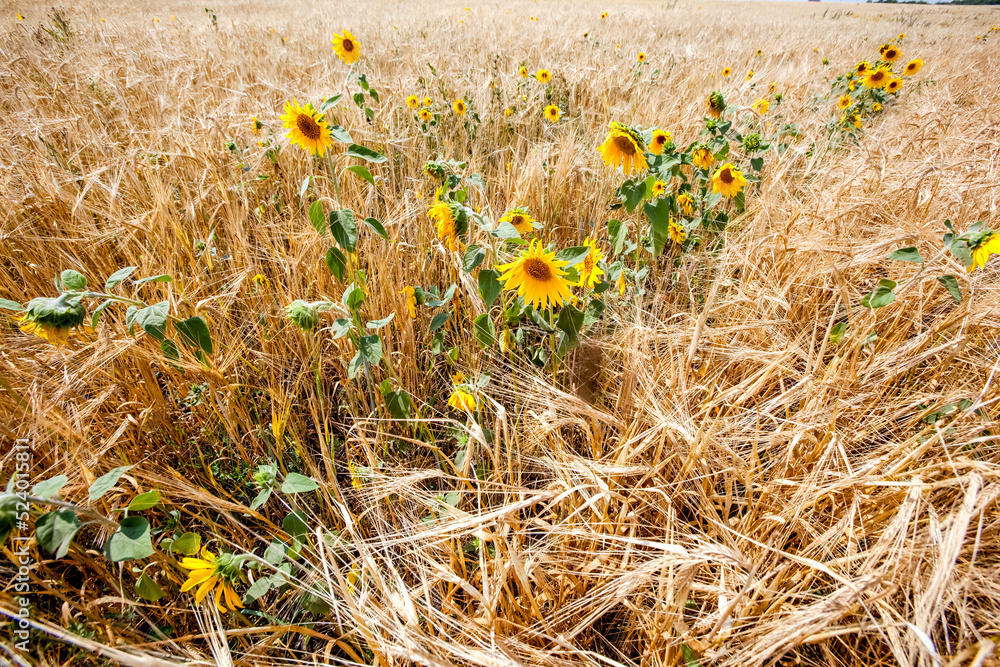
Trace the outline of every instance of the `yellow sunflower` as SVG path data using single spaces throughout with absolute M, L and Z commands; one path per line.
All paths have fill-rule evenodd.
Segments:
M 646 56 L 645 52 L 640 52 L 637 57 L 637 61 L 641 64 L 642 63 L 646 60 Z
M 449 249 L 453 251 L 457 250 L 460 244 L 458 237 L 459 231 L 456 224 L 455 213 L 450 202 L 444 201 L 439 201 L 428 210 L 428 217 L 435 222 L 436 233 L 438 238 L 447 245 Z
M 688 193 L 685 193 L 678 195 L 677 200 L 678 205 L 685 215 L 692 215 L 694 201 L 692 196 Z
M 341 35 L 335 34 L 332 40 L 333 49 L 342 60 L 349 65 L 355 63 L 360 57 L 360 50 L 359 45 L 355 37 L 350 32 L 345 30 Z
M 749 70 L 745 78 L 746 81 L 750 81 L 753 77 L 755 73 L 754 74 L 754 70 L 750 69 L 752 70 Z
M 661 180 L 656 180 L 653 185 L 652 190 L 652 197 L 661 197 L 666 191 L 666 183 Z
M 627 176 L 634 170 L 641 171 L 649 168 L 645 157 L 642 139 L 635 130 L 623 124 L 613 121 L 609 125 L 609 134 L 607 138 L 598 148 L 606 165 L 621 166 L 623 171 Z
M 87 309 L 71 296 L 65 294 L 55 298 L 38 297 L 31 300 L 23 313 L 14 317 L 20 330 L 25 333 L 36 335 L 59 348 L 67 343 L 75 328 L 78 338 L 88 341 L 95 337 L 94 330 L 85 322 Z
M 433 114 L 428 108 L 422 108 L 418 113 L 419 117 L 422 122 L 426 123 L 433 120 Z
M 516 289 L 518 296 L 523 296 L 526 302 L 534 305 L 537 310 L 541 310 L 550 304 L 561 305 L 571 299 L 570 284 L 565 278 L 566 272 L 562 269 L 568 262 L 555 259 L 555 252 L 547 253 L 539 241 L 532 241 L 527 249 L 514 262 L 494 267 L 503 273 L 499 279 L 507 290 Z
M 870 70 L 865 76 L 864 82 L 867 87 L 872 89 L 885 87 L 891 77 L 891 70 L 885 67 L 878 67 L 880 68 Z
M 692 154 L 692 161 L 695 167 L 700 168 L 709 168 L 714 164 L 715 158 L 712 152 L 706 147 L 702 146 L 694 150 Z
M 730 67 L 724 67 L 722 71 L 722 75 L 725 77 L 729 77 L 730 76 L 732 71 Z
M 466 390 L 459 388 L 455 388 L 448 401 L 448 405 L 454 409 L 466 412 L 471 414 L 476 408 L 476 401 L 474 396 Z
M 538 81 L 544 84 L 548 84 L 551 80 L 551 73 L 546 69 L 539 69 L 536 74 L 535 77 Z
M 406 100 L 406 105 L 411 109 L 417 109 L 420 105 L 419 101 L 416 95 L 409 95 Z
M 398 293 L 404 294 L 405 296 L 406 307 L 411 319 L 416 317 L 416 311 L 417 301 L 415 293 L 415 288 L 411 286 L 407 286 Z
M 904 69 L 904 75 L 911 76 L 917 73 L 922 68 L 923 64 L 923 60 L 919 58 L 916 58 L 907 63 Z
M 877 102 L 873 104 L 872 110 L 875 112 L 879 112 L 882 108 L 881 104 Z
M 252 277 L 252 282 L 257 286 L 258 290 L 262 292 L 270 290 L 271 286 L 269 279 L 261 274 L 257 274 Z
M 770 102 L 765 98 L 760 98 L 752 104 L 752 109 L 762 116 L 768 112 Z
M 973 263 L 965 270 L 970 273 L 978 267 L 985 269 L 986 264 L 991 255 L 1000 255 L 1000 234 L 994 233 L 974 248 L 973 249 Z
M 717 170 L 713 177 L 713 192 L 722 194 L 727 197 L 732 197 L 737 195 L 743 188 L 746 184 L 746 180 L 742 172 L 736 170 L 732 164 L 726 163 Z
M 456 99 L 452 105 L 453 110 L 456 115 L 461 117 L 466 114 L 467 108 L 465 101 L 461 99 Z
M 850 96 L 845 94 L 839 98 L 837 106 L 841 110 L 847 109 L 852 106 L 852 100 Z
M 322 156 L 333 143 L 329 127 L 324 119 L 324 115 L 316 111 L 310 103 L 300 106 L 294 98 L 293 100 L 285 103 L 285 114 L 280 118 L 284 123 L 283 128 L 290 130 L 287 135 L 292 144 L 296 144 L 311 154 Z
M 668 230 L 669 238 L 678 245 L 682 245 L 686 238 L 686 232 L 683 226 L 677 222 L 672 217 L 669 219 Z
M 510 209 L 500 218 L 500 222 L 508 222 L 513 226 L 522 237 L 534 230 L 534 224 L 535 220 L 531 217 L 525 207 L 517 206 Z
M 559 107 L 555 105 L 548 105 L 545 109 L 544 114 L 546 119 L 551 123 L 555 123 L 560 119 L 561 113 Z
M 202 558 L 184 557 L 181 562 L 181 566 L 191 571 L 187 579 L 181 587 L 181 592 L 186 592 L 198 585 L 195 595 L 195 603 L 200 604 L 211 590 L 215 588 L 214 603 L 221 614 L 243 607 L 240 597 L 236 592 L 234 586 L 243 580 L 242 571 L 231 554 L 221 553 L 217 556 L 208 551 L 206 547 L 201 549 Z
M 758 49 L 756 53 L 756 56 L 759 57 L 762 55 L 762 50 L 760 49 Z
M 588 238 L 584 243 L 590 250 L 579 266 L 580 279 L 576 284 L 592 290 L 600 281 L 605 272 L 598 265 L 604 258 L 603 253 L 598 249 L 593 241 Z
M 726 104 L 725 99 L 721 92 L 717 91 L 713 91 L 706 99 L 706 108 L 709 114 L 714 118 L 719 119 L 726 108 Z
M 662 154 L 665 148 L 671 140 L 672 136 L 672 133 L 657 129 L 653 133 L 652 141 L 649 146 L 649 152 L 654 155 L 658 155 Z
M 901 54 L 900 50 L 894 45 L 889 45 L 885 50 L 881 52 L 882 59 L 887 62 L 894 63 L 900 58 Z
M 430 96 L 425 96 L 422 101 L 422 106 L 428 108 L 432 106 L 433 102 L 432 98 L 428 97 Z
M 855 71 L 857 75 L 862 76 L 866 75 L 872 69 L 870 64 L 866 61 L 862 61 L 857 64 Z
M 886 85 L 886 91 L 889 93 L 897 93 L 901 89 L 903 82 L 901 78 L 893 77 L 889 81 Z
M 519 76 L 522 78 L 526 78 L 530 75 L 529 74 L 527 67 L 522 65 L 519 69 Z

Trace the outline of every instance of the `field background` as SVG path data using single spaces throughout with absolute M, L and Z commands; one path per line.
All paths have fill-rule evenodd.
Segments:
M 252 469 L 270 460 L 323 481 L 322 491 L 296 500 L 314 529 L 338 530 L 350 547 L 304 554 L 312 575 L 223 617 L 177 590 L 187 573 L 164 551 L 141 564 L 169 595 L 156 603 L 135 600 L 136 571 L 101 559 L 102 530 L 88 525 L 62 560 L 38 551 L 32 571 L 37 652 L 21 659 L 38 664 L 350 664 L 409 665 L 624 664 L 987 665 L 1000 629 L 999 273 L 997 261 L 970 275 L 940 251 L 944 220 L 1000 226 L 1000 36 L 979 40 L 1000 17 L 995 9 L 798 3 L 508 2 L 257 3 L 212 0 L 216 29 L 200 3 L 76 2 L 61 11 L 73 34 L 55 30 L 50 6 L 0 2 L 0 296 L 22 302 L 53 293 L 52 276 L 72 267 L 100 285 L 118 267 L 138 265 L 137 275 L 172 274 L 174 283 L 143 286 L 143 297 L 209 320 L 217 348 L 207 369 L 188 356 L 175 368 L 148 336 L 127 337 L 123 310 L 106 310 L 96 341 L 56 350 L 5 318 L 0 339 L 0 439 L 31 438 L 36 479 L 67 473 L 63 498 L 85 504 L 91 482 L 115 465 L 135 465 L 94 509 L 109 516 L 138 492 L 158 488 L 165 499 L 150 521 L 200 533 L 213 547 L 261 555 L 290 508 L 278 499 L 250 513 Z M 558 247 L 578 245 L 592 230 L 605 247 L 609 199 L 619 181 L 594 150 L 611 120 L 668 129 L 683 146 L 697 138 L 706 94 L 721 86 L 731 104 L 748 107 L 774 81 L 784 98 L 773 121 L 797 123 L 803 135 L 781 156 L 769 153 L 762 183 L 716 255 L 698 251 L 653 276 L 646 297 L 609 297 L 608 326 L 573 353 L 557 381 L 518 356 L 479 350 L 470 332 L 478 296 L 463 287 L 468 313 L 448 327 L 458 364 L 428 352 L 427 316 L 407 317 L 401 287 L 451 284 L 457 264 L 434 239 L 425 211 L 433 188 L 420 167 L 436 155 L 403 104 L 407 95 L 468 96 L 482 120 L 475 138 L 446 118 L 439 152 L 482 174 L 488 188 L 470 202 L 498 214 L 512 203 L 526 204 Z M 357 256 L 367 275 L 372 318 L 398 313 L 383 339 L 389 361 L 428 419 L 432 442 L 390 422 L 343 370 L 354 351 L 327 335 L 309 339 L 283 319 L 281 309 L 294 298 L 339 300 L 342 290 L 322 261 L 330 241 L 314 231 L 297 195 L 312 160 L 283 138 L 278 118 L 286 99 L 317 102 L 343 89 L 347 67 L 333 55 L 329 39 L 345 28 L 356 34 L 365 55 L 361 65 L 381 94 L 373 124 L 346 103 L 336 113 L 357 141 L 386 153 L 376 186 L 345 180 L 344 205 L 382 220 L 393 243 L 363 233 Z M 855 144 L 828 145 L 829 80 L 902 32 L 904 59 L 920 56 L 926 67 Z M 830 344 L 829 328 L 883 277 L 906 278 L 918 268 L 885 259 L 900 246 L 918 246 L 933 271 L 958 275 L 966 299 L 957 306 L 935 280 L 916 281 L 885 309 L 853 313 L 844 342 Z M 493 374 L 483 393 L 492 443 L 446 406 L 453 372 Z M 522 101 L 517 69 L 551 69 L 565 117 L 554 127 L 542 121 L 536 84 Z M 251 132 L 252 115 L 274 130 L 282 148 L 275 169 Z M 302 589 L 323 590 L 328 613 L 303 613 Z M 444 464 L 466 443 L 479 478 Z M 436 495 L 456 492 L 456 507 L 430 523 Z M 314 387 L 311 355 L 318 350 L 322 383 Z M 14 609 L 10 587 L 0 590 L 0 608 Z M 632 76 L 639 51 L 649 58 L 640 78 Z M 229 140 L 250 148 L 241 158 L 225 148 Z M 254 290 L 255 274 L 269 278 L 271 291 Z M 360 483 L 348 463 L 372 469 Z

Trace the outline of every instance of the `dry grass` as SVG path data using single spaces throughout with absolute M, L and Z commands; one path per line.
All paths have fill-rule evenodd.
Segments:
M 987 665 L 1000 629 L 999 278 L 997 262 L 969 276 L 949 257 L 930 268 L 958 275 L 966 299 L 956 306 L 934 280 L 914 282 L 887 308 L 866 312 L 856 306 L 881 276 L 910 276 L 916 269 L 884 259 L 896 247 L 916 244 L 927 258 L 938 255 L 943 219 L 1000 226 L 1000 54 L 994 41 L 976 42 L 1000 13 L 983 8 L 717 3 L 509 3 L 469 7 L 453 3 L 292 3 L 269 10 L 233 0 L 216 3 L 217 30 L 202 9 L 164 3 L 79 4 L 64 13 L 75 33 L 64 42 L 37 27 L 52 25 L 46 7 L 5 8 L 0 43 L 0 229 L 3 265 L 0 296 L 21 301 L 52 292 L 51 275 L 72 267 L 99 283 L 122 265 L 176 279 L 142 288 L 146 298 L 210 320 L 217 350 L 208 369 L 189 357 L 177 367 L 165 363 L 155 340 L 125 336 L 123 311 L 108 311 L 96 342 L 57 351 L 7 323 L 0 334 L 0 438 L 32 438 L 36 480 L 64 472 L 72 478 L 62 496 L 85 503 L 88 484 L 115 465 L 136 465 L 95 508 L 109 516 L 140 490 L 159 489 L 167 502 L 149 514 L 154 525 L 179 524 L 233 550 L 262 555 L 290 508 L 281 498 L 252 513 L 251 469 L 272 458 L 323 481 L 321 492 L 295 498 L 316 534 L 337 530 L 343 541 L 312 540 L 292 585 L 224 617 L 177 590 L 185 572 L 162 550 L 143 563 L 169 595 L 155 604 L 134 600 L 135 571 L 100 558 L 101 530 L 87 526 L 61 561 L 36 550 L 33 577 L 37 664 L 300 664 L 454 665 L 685 664 L 684 650 L 704 665 Z M 610 119 L 668 128 L 685 145 L 700 130 L 702 102 L 729 64 L 728 100 L 746 106 L 757 97 L 741 79 L 749 66 L 786 95 L 778 112 L 804 133 L 785 154 L 769 154 L 763 184 L 717 254 L 688 253 L 675 271 L 661 263 L 644 298 L 610 299 L 607 326 L 574 352 L 557 382 L 522 358 L 477 349 L 468 324 L 482 306 L 473 286 L 448 332 L 461 354 L 456 369 L 428 351 L 427 317 L 406 318 L 401 285 L 448 286 L 457 269 L 429 231 L 423 161 L 436 156 L 401 105 L 410 92 L 469 96 L 484 120 L 474 141 L 455 123 L 441 131 L 442 151 L 482 174 L 489 187 L 472 202 L 498 213 L 513 202 L 529 205 L 557 246 L 577 245 L 595 222 L 601 239 L 615 180 L 593 150 Z M 337 114 L 355 138 L 388 154 L 377 187 L 347 180 L 344 204 L 384 221 L 393 243 L 366 234 L 358 248 L 373 316 L 399 313 L 384 343 L 394 369 L 422 409 L 428 428 L 394 426 L 343 371 L 353 352 L 343 341 L 319 336 L 320 389 L 312 378 L 309 341 L 281 316 L 291 299 L 339 298 L 342 290 L 321 261 L 327 247 L 299 205 L 298 186 L 312 168 L 308 157 L 286 145 L 273 169 L 250 133 L 250 115 L 274 126 L 285 99 L 318 100 L 340 89 L 346 68 L 329 50 L 330 37 L 345 26 L 364 42 L 367 70 L 383 97 L 372 125 L 350 106 Z M 829 150 L 824 125 L 829 77 L 905 31 L 905 50 L 928 61 L 921 80 L 854 145 Z M 504 122 L 520 63 L 552 69 L 568 120 L 548 127 L 528 102 Z M 492 442 L 445 408 L 452 372 L 493 373 L 483 398 Z M 849 309 L 852 323 L 840 346 L 828 342 L 829 329 Z M 426 523 L 447 491 L 461 494 L 457 507 Z M 303 611 L 305 588 L 327 603 L 325 614 Z M 352 485 L 347 463 L 374 468 L 365 484 Z M 651 60 L 642 81 L 630 77 L 639 50 Z M 269 276 L 274 292 L 254 295 L 250 277 Z M 928 415 L 963 398 L 970 404 L 936 420 Z M 225 149 L 229 140 L 252 147 L 242 162 Z M 209 387 L 197 405 L 184 404 L 192 385 Z M 466 466 L 442 463 L 467 442 Z M 288 414 L 281 439 L 271 435 L 274 415 Z M 508 98 L 494 103 L 489 80 Z M 0 607 L 15 608 L 8 586 Z

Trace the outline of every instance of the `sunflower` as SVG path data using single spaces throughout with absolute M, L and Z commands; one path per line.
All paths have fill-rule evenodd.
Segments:
M 692 196 L 688 193 L 684 193 L 677 196 L 677 203 L 685 215 L 692 215 L 693 211 L 693 205 L 694 201 Z
M 777 82 L 772 82 L 769 87 L 769 93 L 775 93 L 776 91 L 777 86 Z
M 539 69 L 535 76 L 538 81 L 544 84 L 548 84 L 551 80 L 552 76 L 548 69 Z
M 879 67 L 879 68 L 871 70 L 866 74 L 864 81 L 866 86 L 873 89 L 878 88 L 884 88 L 891 77 L 891 70 L 885 67 Z
M 529 74 L 527 67 L 522 65 L 519 69 L 519 76 L 522 78 L 526 78 L 530 75 Z
M 428 108 L 422 108 L 418 113 L 420 120 L 425 123 L 430 122 L 433 118 L 433 114 Z
M 412 319 L 416 317 L 416 312 L 417 300 L 414 287 L 411 286 L 407 286 L 398 293 L 405 295 L 405 300 L 407 311 Z
M 903 82 L 901 78 L 893 77 L 889 81 L 886 85 L 886 91 L 893 94 L 899 92 L 902 86 Z
M 900 50 L 894 45 L 889 45 L 885 50 L 881 52 L 882 59 L 890 63 L 894 63 L 900 58 L 901 54 Z
M 579 268 L 580 280 L 575 284 L 592 290 L 601 281 L 601 277 L 606 273 L 598 265 L 604 258 L 603 253 L 599 250 L 591 239 L 586 239 L 583 244 L 589 248 L 589 252 L 584 258 Z
M 874 112 L 878 112 L 882 110 L 882 105 L 877 102 L 873 104 L 872 109 Z
M 648 165 L 644 153 L 644 146 L 641 138 L 635 130 L 621 123 L 613 121 L 609 125 L 610 132 L 606 140 L 597 149 L 601 154 L 606 165 L 621 165 L 623 172 L 627 175 L 632 173 L 633 169 L 640 171 L 647 169 Z
M 466 390 L 460 388 L 456 388 L 449 398 L 448 405 L 454 409 L 466 412 L 471 414 L 476 409 L 476 401 L 474 396 Z
M 765 98 L 760 98 L 755 102 L 753 103 L 752 107 L 758 114 L 762 115 L 766 114 L 769 108 L 770 102 Z
M 713 177 L 713 192 L 722 194 L 727 197 L 732 197 L 738 194 L 746 184 L 746 180 L 742 172 L 736 170 L 732 164 L 726 163 L 717 170 Z
M 256 117 L 252 116 L 251 119 L 251 131 L 254 135 L 258 134 L 263 125 Z
M 977 266 L 984 268 L 991 255 L 1000 255 L 1000 233 L 993 233 L 972 249 L 973 263 L 966 269 L 967 273 L 972 272 Z
M 706 107 L 709 114 L 714 118 L 719 119 L 726 108 L 726 104 L 725 99 L 721 92 L 717 91 L 713 91 L 706 99 Z
M 669 219 L 668 230 L 668 234 L 670 239 L 679 245 L 683 244 L 686 238 L 686 232 L 683 226 L 677 222 L 672 217 Z
M 665 193 L 666 189 L 666 183 L 661 180 L 656 180 L 652 187 L 652 197 L 661 197 Z
M 555 105 L 548 105 L 544 111 L 545 118 L 551 123 L 555 123 L 560 119 L 561 113 L 559 107 Z
M 856 114 L 852 116 L 852 123 L 854 127 L 854 128 L 859 129 L 862 127 L 862 123 L 859 116 Z
M 906 36 L 905 33 L 900 33 L 897 37 L 897 41 L 902 41 L 905 37 Z
M 457 99 L 453 102 L 452 107 L 454 112 L 457 116 L 461 117 L 466 114 L 467 108 L 465 101 L 461 99 Z
M 457 212 L 457 204 L 449 201 L 440 200 L 436 198 L 437 202 L 428 211 L 428 217 L 435 222 L 437 237 L 453 251 L 457 250 L 460 244 L 458 236 L 464 231 L 459 224 Z
M 758 49 L 756 53 L 756 56 L 759 57 L 762 55 L 762 50 L 760 49 Z
M 922 68 L 923 64 L 923 60 L 919 58 L 916 58 L 907 63 L 904 69 L 904 75 L 911 76 L 917 73 Z
M 522 237 L 527 233 L 531 233 L 534 229 L 534 224 L 535 220 L 529 215 L 527 208 L 519 206 L 510 208 L 500 219 L 500 222 L 508 222 L 513 226 Z
M 879 49 L 880 56 L 884 54 L 886 50 L 887 50 L 892 47 L 891 43 L 884 43 Z
M 641 64 L 642 63 L 646 60 L 646 56 L 645 52 L 640 52 L 637 57 L 637 61 Z
M 92 328 L 84 322 L 86 318 L 86 309 L 74 297 L 64 294 L 56 298 L 39 297 L 32 299 L 23 313 L 14 318 L 22 332 L 35 335 L 58 347 L 66 345 L 75 328 L 78 337 L 85 340 L 93 339 L 94 333 Z
M 293 100 L 285 103 L 285 113 L 281 118 L 284 122 L 283 128 L 290 130 L 287 135 L 292 144 L 296 144 L 311 154 L 322 156 L 333 143 L 329 127 L 324 119 L 324 115 L 316 111 L 310 103 L 300 106 L 294 98 Z
M 725 67 L 722 71 L 722 75 L 725 77 L 729 77 L 732 71 L 733 70 L 729 67 Z
M 850 82 L 848 86 L 849 91 L 854 91 L 855 89 L 855 82 Z
M 565 279 L 566 272 L 562 269 L 568 262 L 555 259 L 555 252 L 547 253 L 538 241 L 532 241 L 527 249 L 514 262 L 494 267 L 503 273 L 499 279 L 507 290 L 516 289 L 518 296 L 524 296 L 526 303 L 533 303 L 537 311 L 547 306 L 550 302 L 554 305 L 561 305 L 571 298 L 570 283 Z
M 855 73 L 859 76 L 863 76 L 867 74 L 872 68 L 870 64 L 866 60 L 858 63 L 855 69 Z
M 191 571 L 180 590 L 186 592 L 198 585 L 195 595 L 195 602 L 200 604 L 212 589 L 216 588 L 214 602 L 221 614 L 243 607 L 240 597 L 236 592 L 234 586 L 243 580 L 243 574 L 237 561 L 232 555 L 224 552 L 217 556 L 208 551 L 206 547 L 201 549 L 202 558 L 184 557 L 181 562 L 181 566 Z
M 654 155 L 658 155 L 662 154 L 666 146 L 671 142 L 672 133 L 657 129 L 653 133 L 652 140 L 648 148 L 650 153 Z
M 839 98 L 837 105 L 839 110 L 845 110 L 851 107 L 853 103 L 852 99 L 849 95 L 845 94 Z
M 259 291 L 264 292 L 270 290 L 271 286 L 269 279 L 261 274 L 257 274 L 253 276 L 252 281 L 257 287 Z
M 706 146 L 702 145 L 694 150 L 692 154 L 692 162 L 696 168 L 709 168 L 714 164 L 715 158 L 713 154 Z
M 746 81 L 750 81 L 753 78 L 754 74 L 754 70 L 750 69 L 752 70 L 749 70 L 745 78 Z
M 419 101 L 416 95 L 411 95 L 407 97 L 406 102 L 408 108 L 416 110 L 420 105 Z
M 432 106 L 433 102 L 432 98 L 428 97 L 430 96 L 425 96 L 422 101 L 422 106 L 428 108 Z
M 341 35 L 335 34 L 332 40 L 333 49 L 342 60 L 349 65 L 355 63 L 360 57 L 360 52 L 359 45 L 356 39 L 350 32 L 345 30 Z

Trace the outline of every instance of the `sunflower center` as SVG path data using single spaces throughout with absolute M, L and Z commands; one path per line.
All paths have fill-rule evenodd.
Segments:
M 637 152 L 635 146 L 630 138 L 624 135 L 619 134 L 614 137 L 613 142 L 615 146 L 619 149 L 619 151 L 627 155 L 633 155 Z
M 655 138 L 655 142 L 659 145 L 664 145 L 666 142 L 666 136 L 664 135 L 659 135 Z
M 548 263 L 541 259 L 536 257 L 531 257 L 524 260 L 522 267 L 524 272 L 533 279 L 540 282 L 547 282 L 553 279 L 553 273 Z
M 589 274 L 593 271 L 594 265 L 594 260 L 591 254 L 589 253 L 583 260 L 584 268 L 584 272 Z
M 722 182 L 727 184 L 731 184 L 735 180 L 729 168 L 725 168 L 720 172 L 719 177 Z
M 354 45 L 352 40 L 348 39 L 344 39 L 342 42 L 342 47 L 344 51 L 348 52 L 352 52 L 354 49 Z
M 515 228 L 521 226 L 524 222 L 524 217 L 520 215 L 516 215 L 511 218 L 511 223 Z
M 303 136 L 312 141 L 316 141 L 320 139 L 322 135 L 322 131 L 320 126 L 312 116 L 300 113 L 296 119 L 296 126 Z

